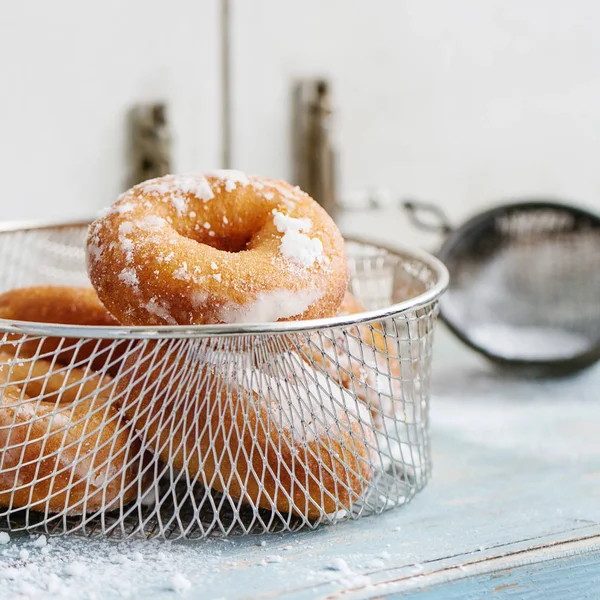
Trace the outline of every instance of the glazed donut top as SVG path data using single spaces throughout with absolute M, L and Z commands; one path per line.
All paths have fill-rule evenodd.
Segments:
M 123 325 L 143 325 L 270 322 L 280 320 L 320 318 L 335 315 L 342 301 L 348 280 L 344 242 L 336 226 L 326 212 L 307 194 L 285 182 L 250 176 L 238 171 L 220 170 L 202 175 L 169 175 L 142 183 L 128 191 L 91 226 L 88 238 L 88 273 L 101 301 Z

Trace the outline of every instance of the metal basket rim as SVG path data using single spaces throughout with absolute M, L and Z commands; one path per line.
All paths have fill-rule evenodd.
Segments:
M 344 236 L 344 240 L 384 250 L 394 255 L 402 255 L 422 262 L 434 273 L 436 280 L 432 287 L 424 292 L 407 300 L 391 305 L 386 308 L 348 315 L 300 321 L 283 321 L 272 323 L 228 324 L 160 326 L 94 326 L 53 324 L 13 320 L 0 318 L 0 332 L 24 335 L 55 336 L 68 338 L 79 337 L 94 339 L 150 339 L 199 338 L 221 336 L 235 336 L 269 334 L 303 333 L 321 329 L 356 325 L 393 317 L 407 311 L 424 307 L 438 300 L 449 286 L 449 273 L 442 261 L 426 251 L 408 247 L 401 244 L 390 246 L 364 238 L 352 236 Z M 44 229 L 65 228 L 89 225 L 93 218 L 68 221 L 11 221 L 0 223 L 0 233 Z

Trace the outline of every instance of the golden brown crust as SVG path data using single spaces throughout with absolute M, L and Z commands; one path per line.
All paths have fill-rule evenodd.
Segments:
M 139 355 L 128 358 L 117 384 L 119 393 L 123 394 L 122 407 L 147 446 L 164 461 L 200 480 L 205 485 L 255 506 L 314 519 L 337 510 L 349 510 L 362 495 L 372 473 L 370 447 L 373 443 L 370 431 L 347 405 L 347 410 L 339 410 L 329 426 L 329 430 L 313 437 L 281 427 L 283 399 L 259 400 L 257 394 L 231 382 L 231 379 L 205 365 L 190 369 L 189 357 L 171 357 L 166 349 L 149 343 Z
M 10 290 L 0 295 L 0 318 L 12 320 L 71 325 L 98 326 L 118 326 L 118 322 L 101 304 L 93 288 L 66 286 L 34 286 Z M 79 338 L 44 337 L 40 344 L 40 337 L 27 340 L 26 336 L 14 335 L 7 335 L 5 340 L 11 344 L 5 345 L 5 349 L 12 352 L 17 351 L 20 357 L 30 357 L 38 354 L 50 359 L 56 353 L 56 360 L 64 364 L 76 364 L 85 363 L 93 354 L 92 369 L 101 370 L 110 362 L 109 372 L 118 372 L 119 358 L 126 348 L 128 343 L 119 343 L 115 341 L 90 339 L 81 343 Z
M 194 324 L 308 319 L 333 316 L 340 306 L 348 280 L 345 246 L 339 231 L 327 213 L 310 196 L 283 182 L 242 175 L 243 183 L 210 174 L 206 176 L 168 176 L 140 184 L 122 196 L 105 215 L 92 224 L 88 241 L 88 269 L 91 281 L 104 305 L 125 325 Z M 289 243 L 285 252 L 282 246 L 284 235 Z M 308 244 L 307 255 L 302 253 L 302 244 Z M 287 234 L 290 227 L 303 230 Z M 319 256 L 314 244 L 323 246 Z
M 13 509 L 26 507 L 36 511 L 56 513 L 78 514 L 117 509 L 136 498 L 139 467 L 140 445 L 117 410 L 111 405 L 112 381 L 108 376 L 101 377 L 79 369 L 70 369 L 39 359 L 32 362 L 22 361 L 2 352 L 0 356 L 0 487 L 0 506 Z

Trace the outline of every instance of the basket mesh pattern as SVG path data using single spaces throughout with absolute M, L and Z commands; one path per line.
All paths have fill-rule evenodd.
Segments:
M 432 338 L 437 314 L 437 299 L 373 322 L 304 331 L 179 337 L 125 335 L 117 339 L 20 335 L 0 323 L 0 528 L 121 538 L 135 535 L 192 538 L 294 530 L 379 513 L 409 501 L 425 484 L 429 473 L 428 406 Z M 81 225 L 0 233 L 0 291 L 31 285 L 48 284 L 88 285 L 83 251 L 86 229 Z M 370 309 L 382 308 L 430 290 L 436 283 L 435 271 L 424 260 L 358 243 L 348 243 L 352 293 Z

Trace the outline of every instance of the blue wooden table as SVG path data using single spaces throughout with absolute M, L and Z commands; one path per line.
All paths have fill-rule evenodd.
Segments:
M 43 597 L 44 583 L 34 595 L 36 580 L 54 569 L 74 598 L 171 597 L 199 598 L 308 600 L 313 599 L 409 598 L 419 600 L 502 598 L 600 598 L 600 369 L 594 368 L 574 378 L 549 381 L 523 380 L 496 373 L 485 362 L 441 330 L 436 343 L 431 421 L 434 465 L 433 476 L 427 488 L 408 505 L 381 516 L 306 533 L 186 543 L 133 542 L 121 545 L 81 540 L 51 540 L 51 551 L 43 557 L 30 538 L 11 541 L 3 555 L 5 573 L 0 567 L 0 597 Z M 20 583 L 18 569 L 32 564 L 29 586 Z M 29 549 L 26 562 L 15 558 L 22 548 Z M 68 562 L 77 562 L 81 568 L 71 568 Z

